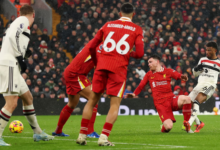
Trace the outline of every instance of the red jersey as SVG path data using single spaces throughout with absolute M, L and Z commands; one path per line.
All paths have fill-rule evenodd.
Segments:
M 172 91 L 170 81 L 171 83 L 171 78 L 178 80 L 181 78 L 181 74 L 172 69 L 161 68 L 161 70 L 162 71 L 153 73 L 152 71 L 147 72 L 145 76 L 139 85 L 134 92 L 135 95 L 138 95 L 142 90 L 148 82 L 151 88 L 152 92 L 152 94 L 154 101 L 155 104 L 159 103 L 163 103 L 168 97 L 173 97 L 174 95 Z
M 70 72 L 72 73 L 86 75 L 90 72 L 93 67 L 94 69 L 94 64 L 91 58 L 90 52 L 88 47 L 91 42 L 91 40 L 77 55 L 67 67 L 66 69 Z M 98 47 L 97 48 L 98 50 Z
M 123 17 L 118 20 L 109 22 L 108 22 L 99 30 L 94 38 L 93 43 L 92 45 L 91 43 L 90 51 L 94 51 L 94 50 L 100 43 L 102 46 L 102 50 L 101 48 L 100 54 L 98 58 L 99 59 L 95 58 L 97 61 L 97 70 L 108 70 L 115 73 L 122 72 L 126 75 L 127 73 L 127 68 L 129 61 L 129 57 L 131 56 L 136 58 L 140 58 L 143 56 L 144 52 L 143 45 L 144 47 L 143 40 L 143 32 L 141 27 L 133 23 L 130 19 L 126 17 Z M 134 44 L 136 48 L 136 52 L 131 52 L 133 48 Z M 92 57 L 94 59 L 93 54 Z M 95 60 L 94 61 L 96 64 Z

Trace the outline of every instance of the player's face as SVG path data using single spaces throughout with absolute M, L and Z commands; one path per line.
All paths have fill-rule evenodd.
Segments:
M 207 58 L 212 59 L 214 58 L 216 54 L 216 50 L 214 48 L 210 47 L 206 47 L 206 54 Z
M 151 71 L 152 71 L 156 70 L 156 68 L 158 64 L 158 60 L 154 59 L 155 58 L 150 58 L 148 61 L 148 65 Z
M 35 18 L 35 13 L 33 13 L 30 18 L 31 18 L 30 21 L 30 27 L 33 23 Z

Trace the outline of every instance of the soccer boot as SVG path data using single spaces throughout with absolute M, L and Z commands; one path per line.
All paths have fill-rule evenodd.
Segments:
M 87 134 L 87 137 L 90 138 L 99 138 L 100 136 L 95 132 L 90 133 L 92 134 Z
M 53 140 L 54 138 L 55 137 L 50 135 L 46 134 L 43 130 L 42 133 L 38 134 L 34 134 L 33 137 L 34 141 L 36 142 L 41 141 L 39 140 L 46 141 Z
M 191 129 L 189 122 L 184 120 L 183 124 L 185 127 L 186 132 L 189 132 Z
M 101 146 L 116 146 L 110 142 L 109 140 L 108 142 L 108 137 L 106 135 L 102 134 L 101 134 L 98 141 L 98 145 Z
M 186 126 L 182 125 L 182 130 L 185 131 L 186 131 L 185 127 Z M 194 133 L 191 129 L 187 132 L 190 133 Z
M 87 143 L 86 139 L 87 135 L 85 134 L 81 134 L 80 132 L 78 139 L 77 138 L 76 143 L 82 145 L 86 145 Z
M 0 146 L 10 146 L 10 144 L 7 144 L 6 141 L 5 143 L 3 138 L 2 138 L 0 138 Z
M 68 137 L 69 135 L 62 132 L 63 133 L 58 134 L 54 132 L 52 132 L 52 136 L 59 136 L 64 137 Z
M 196 130 L 193 132 L 199 133 L 197 132 L 201 132 L 200 131 L 204 126 L 205 125 L 202 121 L 199 125 L 196 125 Z

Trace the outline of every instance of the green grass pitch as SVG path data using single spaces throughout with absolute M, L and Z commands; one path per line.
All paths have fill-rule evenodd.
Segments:
M 76 144 L 75 140 L 77 139 L 80 127 L 81 116 L 71 116 L 64 127 L 63 132 L 70 135 L 70 137 L 57 137 L 52 141 L 46 142 L 42 141 L 38 142 L 34 142 L 32 137 L 33 135 L 32 131 L 27 121 L 24 116 L 13 116 L 10 121 L 16 120 L 20 120 L 24 125 L 24 130 L 21 134 L 15 133 L 10 133 L 8 126 L 4 132 L 3 137 L 6 142 L 11 144 L 13 146 L 7 147 L 1 147 L 0 150 L 81 150 L 85 149 L 90 150 L 97 150 L 101 149 L 106 150 L 115 150 L 113 149 L 121 150 L 138 149 L 136 150 L 149 149 L 190 149 L 194 150 L 197 149 L 202 150 L 200 149 L 208 150 L 213 149 L 220 150 L 220 130 L 219 126 L 220 116 L 198 116 L 205 124 L 204 128 L 199 133 L 189 134 L 181 130 L 183 120 L 183 116 L 175 116 L 177 121 L 174 125 L 170 133 L 160 133 L 160 127 L 161 123 L 158 116 L 119 116 L 118 119 L 113 127 L 109 140 L 115 144 L 115 147 L 101 147 L 97 145 L 97 139 L 87 139 L 87 145 L 83 146 Z M 55 130 L 59 116 L 38 116 L 38 121 L 42 129 L 46 129 L 44 131 L 50 134 Z M 101 132 L 106 116 L 98 116 L 96 120 L 95 126 L 95 130 L 99 133 Z

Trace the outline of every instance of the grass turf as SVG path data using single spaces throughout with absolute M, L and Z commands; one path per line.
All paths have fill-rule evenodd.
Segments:
M 32 137 L 33 135 L 32 130 L 24 116 L 13 116 L 10 121 L 16 120 L 20 120 L 24 125 L 24 130 L 21 134 L 15 133 L 10 133 L 8 126 L 4 132 L 3 137 L 6 142 L 11 144 L 13 146 L 7 147 L 1 147 L 0 149 L 9 150 L 52 150 L 78 150 L 85 149 L 89 150 L 104 149 L 108 150 L 111 149 L 124 149 L 122 150 L 136 149 L 200 149 L 220 149 L 220 134 L 219 122 L 220 118 L 219 116 L 198 116 L 205 124 L 204 128 L 199 133 L 189 134 L 181 130 L 183 118 L 183 116 L 175 116 L 177 121 L 174 125 L 170 133 L 160 133 L 160 125 L 161 123 L 158 116 L 119 116 L 114 126 L 109 139 L 111 142 L 115 143 L 116 147 L 99 147 L 97 144 L 97 139 L 87 139 L 87 145 L 83 146 L 76 144 L 75 140 L 77 139 L 80 127 L 81 116 L 71 116 L 64 127 L 63 132 L 70 135 L 70 137 L 57 137 L 52 141 L 45 142 L 43 141 L 38 142 L 34 142 Z M 55 130 L 59 116 L 38 116 L 38 121 L 42 129 L 45 129 L 45 133 L 51 134 Z M 105 121 L 105 116 L 98 116 L 96 120 L 95 127 L 95 131 L 101 133 L 102 128 Z

